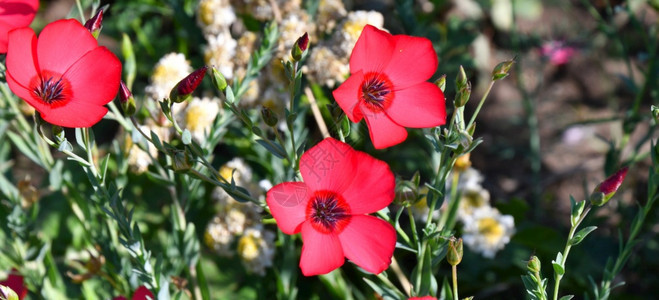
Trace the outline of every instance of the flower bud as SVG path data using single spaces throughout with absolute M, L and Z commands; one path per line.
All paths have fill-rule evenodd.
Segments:
M 223 91 L 226 89 L 227 85 L 228 85 L 226 80 L 222 73 L 213 66 L 211 68 L 212 75 L 211 78 L 212 82 L 218 90 Z
M 598 185 L 590 196 L 590 200 L 592 204 L 597 206 L 601 206 L 608 202 L 613 196 L 619 188 L 623 181 L 628 171 L 628 167 L 624 167 L 606 179 Z
M 199 85 L 203 79 L 205 75 L 208 68 L 209 67 L 205 66 L 194 71 L 187 76 L 183 79 L 171 90 L 170 95 L 170 99 L 174 102 L 179 103 L 190 99 L 192 94 Z
M 457 74 L 455 85 L 456 85 L 456 91 L 459 91 L 463 89 L 467 84 L 467 76 L 463 67 L 461 65 L 459 68 L 458 76 Z
M 123 81 L 120 81 L 120 87 L 119 96 L 121 105 L 124 112 L 127 116 L 131 116 L 135 114 L 136 110 L 136 104 L 133 96 L 131 92 Z
M 527 266 L 527 270 L 533 273 L 539 273 L 541 269 L 541 265 L 540 261 L 537 256 L 532 256 L 528 262 Z
M 173 159 L 173 163 L 172 167 L 175 172 L 184 172 L 189 171 L 192 165 L 190 155 L 186 152 L 188 151 L 176 151 L 174 154 Z
M 465 106 L 469 99 L 471 94 L 471 83 L 467 81 L 466 85 L 459 89 L 455 99 L 454 102 L 455 107 L 461 107 Z
M 446 74 L 444 74 L 434 82 L 440 89 L 443 93 L 445 91 L 446 83 Z
M 467 170 L 471 165 L 470 157 L 470 153 L 467 153 L 462 155 L 457 158 L 455 163 L 453 169 L 458 172 L 463 172 Z
M 98 38 L 99 35 L 101 30 L 103 17 L 103 10 L 101 7 L 93 17 L 88 20 L 87 21 L 84 25 L 85 28 L 90 31 L 90 32 L 94 38 Z
M 291 50 L 291 54 L 293 58 L 294 61 L 300 61 L 302 57 L 308 49 L 309 41 L 308 33 L 305 32 L 300 38 L 296 41 Z
M 509 75 L 509 71 L 512 66 L 514 62 L 514 58 L 513 60 L 505 61 L 498 64 L 494 69 L 492 73 L 492 80 L 495 81 L 502 79 L 508 76 Z
M 263 106 L 261 110 L 261 114 L 264 121 L 268 126 L 273 127 L 277 124 L 278 120 L 278 118 L 274 112 L 269 108 L 265 106 Z
M 655 124 L 659 124 L 659 107 L 652 105 L 651 107 L 651 111 L 655 121 Z
M 16 269 L 13 269 L 6 280 L 0 281 L 0 299 L 15 300 L 22 299 L 26 297 L 28 291 L 25 285 L 23 276 L 19 275 Z
M 457 239 L 457 242 L 455 238 L 451 238 L 449 241 L 448 250 L 446 257 L 447 257 L 447 261 L 453 266 L 454 266 L 458 265 L 461 261 L 463 256 L 463 242 L 462 238 Z

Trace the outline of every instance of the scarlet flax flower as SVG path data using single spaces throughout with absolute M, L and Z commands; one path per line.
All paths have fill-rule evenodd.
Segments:
M 16 269 L 13 269 L 6 280 L 0 281 L 0 285 L 6 286 L 15 292 L 20 299 L 24 299 L 26 296 L 28 291 L 25 285 L 23 276 L 16 274 L 18 273 Z
M 121 63 L 115 55 L 104 47 L 98 46 L 97 41 L 85 27 L 75 19 L 56 21 L 45 26 L 37 39 L 33 29 L 27 28 L 15 29 L 9 33 L 9 44 L 6 61 L 8 85 L 13 92 L 36 109 L 44 120 L 52 124 L 64 127 L 89 127 L 100 121 L 107 112 L 106 104 L 113 100 L 118 91 L 121 73 Z
M 380 273 L 389 267 L 396 242 L 396 234 L 392 224 L 367 214 L 375 212 L 389 205 L 394 197 L 395 179 L 387 164 L 332 138 L 327 138 L 303 154 L 300 161 L 300 171 L 304 182 L 286 182 L 276 185 L 268 191 L 266 201 L 279 228 L 286 234 L 302 234 L 303 246 L 299 265 L 303 274 L 307 276 L 326 274 L 344 264 L 344 256 L 365 270 L 372 273 Z
M 39 0 L 9 0 L 7 1 L 0 1 L 0 54 L 7 52 L 8 39 L 8 33 L 13 29 L 27 26 L 32 22 L 39 7 Z
M 132 297 L 131 300 L 151 300 L 155 299 L 154 295 L 153 294 L 149 289 L 144 286 L 140 286 L 135 292 Z M 113 300 L 126 300 L 126 298 L 122 296 L 118 296 L 118 297 L 113 298 Z
M 373 145 L 378 149 L 389 147 L 400 143 L 406 139 L 407 133 L 405 127 L 416 128 L 434 127 L 444 124 L 446 120 L 445 99 L 441 90 L 434 84 L 426 81 L 433 75 L 438 65 L 438 59 L 431 42 L 425 38 L 402 35 L 391 35 L 368 24 L 363 30 L 352 52 L 350 59 L 350 77 L 332 93 L 334 98 L 352 122 L 358 122 L 365 117 Z

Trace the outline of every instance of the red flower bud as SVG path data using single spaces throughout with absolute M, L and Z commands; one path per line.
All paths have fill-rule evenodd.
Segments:
M 600 206 L 608 202 L 615 193 L 619 188 L 623 181 L 628 171 L 628 167 L 624 167 L 606 179 L 597 186 L 591 195 L 590 200 L 594 205 Z
M 180 103 L 190 98 L 191 94 L 195 91 L 203 79 L 205 75 L 208 68 L 209 67 L 205 66 L 194 71 L 183 79 L 174 87 L 170 93 L 170 99 L 174 102 Z
M 123 81 L 121 81 L 120 84 L 120 89 L 119 94 L 120 102 L 124 111 L 125 114 L 130 116 L 134 114 L 136 110 L 136 106 L 134 98 L 131 92 Z
M 100 32 L 102 26 L 103 14 L 103 10 L 102 8 L 97 11 L 96 15 L 95 15 L 87 21 L 84 25 L 85 28 L 90 31 L 95 38 L 97 38 Z
M 598 186 L 598 190 L 606 195 L 616 192 L 622 183 L 628 171 L 628 167 L 624 167 L 617 172 L 612 175 L 605 180 Z
M 24 283 L 24 279 L 22 275 L 17 275 L 18 273 L 17 269 L 13 269 L 6 280 L 0 281 L 0 285 L 3 285 L 8 287 L 15 292 L 19 299 L 24 299 L 26 296 L 28 291 Z
M 306 50 L 308 49 L 309 41 L 308 33 L 304 32 L 306 33 L 298 39 L 295 43 L 291 52 L 292 57 L 295 61 L 299 61 Z
M 132 92 L 129 90 L 124 81 L 121 81 L 120 84 L 120 90 L 119 97 L 120 95 L 120 100 L 122 104 L 128 101 L 132 96 Z

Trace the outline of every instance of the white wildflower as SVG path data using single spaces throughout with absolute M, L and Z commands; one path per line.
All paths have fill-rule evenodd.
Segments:
M 169 96 L 170 91 L 174 88 L 177 83 L 188 75 L 193 71 L 191 65 L 186 59 L 184 54 L 178 53 L 169 53 L 161 58 L 155 66 L 150 79 L 151 84 L 146 87 L 146 93 L 155 100 L 161 100 Z
M 233 253 L 231 249 L 231 244 L 234 239 L 234 235 L 229 231 L 226 223 L 217 215 L 208 225 L 204 234 L 204 240 L 207 246 L 215 251 L 222 256 L 231 256 Z
M 469 219 L 464 220 L 463 239 L 465 245 L 475 252 L 480 253 L 485 257 L 491 258 L 508 243 L 515 230 L 513 217 L 509 215 L 503 215 L 495 208 L 488 206 L 484 206 L 474 210 Z
M 214 66 L 219 70 L 226 79 L 232 79 L 233 77 L 234 65 L 233 58 L 236 53 L 237 42 L 228 31 L 223 31 L 223 32 L 213 35 L 206 36 L 208 44 L 204 49 L 204 57 L 206 64 Z
M 244 265 L 249 272 L 264 276 L 265 274 L 265 268 L 272 266 L 274 255 L 274 240 L 275 236 L 273 232 L 265 230 L 259 227 L 250 228 L 246 229 L 238 243 L 238 253 Z
M 203 142 L 208 135 L 212 125 L 219 112 L 219 106 L 220 100 L 216 98 L 215 99 L 194 97 L 187 105 L 185 109 L 181 112 L 183 126 L 191 132 L 193 138 L 199 142 Z
M 318 47 L 313 47 L 311 53 L 303 70 L 309 77 L 311 81 L 331 87 L 333 87 L 338 83 L 343 82 L 346 78 L 350 71 L 347 57 L 341 58 L 336 55 L 329 47 L 319 45 Z
M 217 34 L 228 29 L 231 24 L 236 20 L 236 15 L 233 8 L 230 4 L 228 0 L 200 0 L 197 9 L 197 22 L 205 34 Z

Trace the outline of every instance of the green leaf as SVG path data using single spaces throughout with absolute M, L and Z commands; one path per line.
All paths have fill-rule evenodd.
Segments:
M 225 94 L 227 102 L 233 104 L 235 100 L 235 96 L 231 87 L 232 86 L 227 86 L 226 91 L 225 89 Z
M 76 142 L 82 149 L 86 151 L 86 141 L 84 137 L 83 130 L 83 128 L 75 128 L 75 134 Z
M 577 232 L 569 242 L 570 245 L 576 245 L 583 241 L 584 238 L 590 233 L 596 229 L 597 229 L 597 226 L 591 226 L 584 228 Z
M 70 142 L 67 141 L 69 140 L 63 140 L 58 147 L 58 151 L 62 152 L 67 151 L 72 152 L 73 150 L 73 148 Z
M 63 162 L 62 160 L 57 160 L 49 173 L 49 183 L 52 190 L 56 191 L 60 190 L 62 186 Z
M 21 137 L 11 131 L 7 131 L 7 135 L 11 141 L 19 150 L 22 153 L 26 156 L 31 160 L 37 164 L 43 166 L 43 164 L 41 161 L 28 145 L 25 142 Z
M 110 159 L 110 153 L 108 153 L 100 162 L 100 164 L 101 178 L 104 183 L 105 180 L 108 167 L 109 157 Z
M 157 149 L 162 152 L 165 152 L 163 148 L 163 146 L 158 136 L 154 131 L 150 131 L 151 140 L 153 141 L 153 144 L 156 148 Z
M 281 145 L 276 142 L 268 141 L 261 139 L 257 139 L 256 142 L 265 148 L 271 153 L 277 157 L 281 159 L 287 158 L 287 154 L 285 150 Z
M 192 142 L 192 138 L 191 133 L 188 129 L 184 129 L 184 130 L 182 134 L 182 138 L 181 138 L 184 145 L 188 145 Z
M 555 273 L 560 276 L 564 275 L 565 271 L 564 267 L 563 266 L 563 256 L 561 252 L 560 251 L 557 255 L 556 260 L 552 260 L 552 265 Z
M 364 281 L 379 295 L 384 299 L 392 299 L 390 300 L 399 299 L 406 299 L 406 297 L 399 291 L 393 289 L 389 287 L 385 284 L 384 283 L 380 284 L 374 282 L 366 278 L 363 278 Z
M 575 296 L 573 295 L 568 295 L 564 296 L 558 299 L 561 300 L 569 300 L 573 298 Z
M 136 74 L 136 61 L 132 44 L 131 40 L 127 34 L 123 33 L 121 46 L 122 54 L 124 57 L 123 69 L 125 77 L 127 87 L 131 90 Z

